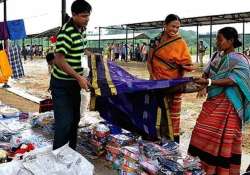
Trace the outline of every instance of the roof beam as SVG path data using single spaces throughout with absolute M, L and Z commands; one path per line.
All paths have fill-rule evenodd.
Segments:
M 198 26 L 206 25 L 210 25 L 211 23 L 210 19 L 211 20 L 212 18 L 212 25 L 222 24 L 237 23 L 246 22 L 250 22 L 250 12 L 245 12 L 241 13 L 223 14 L 218 15 L 204 16 L 197 17 L 185 18 L 181 19 L 182 23 L 182 27 L 195 26 L 200 25 Z M 149 22 L 146 22 L 130 24 L 126 24 L 129 29 L 138 30 L 147 30 L 151 29 L 162 28 L 164 21 L 153 21 Z

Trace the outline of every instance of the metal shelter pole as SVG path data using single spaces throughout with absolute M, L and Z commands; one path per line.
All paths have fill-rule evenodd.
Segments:
M 126 60 L 127 62 L 128 56 L 128 30 L 126 26 L 126 43 L 125 48 Z
M 100 41 L 101 39 L 101 27 L 99 27 L 99 40 L 98 47 L 100 51 L 101 45 Z
M 62 26 L 65 22 L 66 10 L 66 0 L 62 0 L 62 14 L 61 18 Z
M 4 7 L 3 5 L 4 8 L 4 30 L 8 27 L 6 26 L 5 25 L 7 25 L 7 4 L 6 0 L 2 1 L 4 2 Z M 7 49 L 8 47 L 8 39 L 4 39 L 4 49 Z
M 41 39 L 42 51 L 41 55 L 43 56 L 44 46 L 43 42 L 44 38 L 43 36 Z
M 196 63 L 198 63 L 199 49 L 199 26 L 197 23 L 197 46 L 196 59 Z
M 244 54 L 245 46 L 245 22 L 243 19 L 243 30 L 242 43 L 242 51 Z
M 31 38 L 31 44 L 30 51 L 31 55 L 29 56 L 31 56 L 31 60 L 33 60 L 33 47 L 32 36 Z
M 4 9 L 4 22 L 8 21 L 7 20 L 7 4 L 6 0 L 2 1 L 4 2 L 4 7 L 3 5 Z
M 47 40 L 48 38 L 48 43 L 47 41 L 48 47 L 48 51 L 50 48 L 49 49 L 50 44 L 50 41 L 48 36 Z
M 134 57 L 135 53 L 134 55 L 135 47 L 135 33 L 133 28 L 133 48 L 132 57 Z M 132 59 L 131 57 L 130 59 Z
M 212 51 L 212 16 L 210 19 L 210 49 L 209 56 L 211 59 Z

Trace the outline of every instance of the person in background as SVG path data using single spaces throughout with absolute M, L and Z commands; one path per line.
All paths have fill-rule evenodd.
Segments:
M 242 44 L 239 40 L 238 33 L 234 27 L 226 27 L 219 30 L 217 35 L 216 42 L 218 51 L 214 53 L 203 73 L 202 78 L 195 79 L 195 82 L 205 87 L 200 91 L 198 92 L 197 97 L 204 97 L 207 93 L 207 99 L 203 104 L 202 109 L 192 133 L 188 153 L 193 156 L 198 156 L 201 160 L 201 164 L 207 175 L 227 175 L 240 174 L 241 158 L 242 150 L 241 152 L 242 134 L 241 129 L 244 122 L 250 121 L 250 72 L 249 60 L 243 54 L 235 52 L 235 48 L 239 48 Z
M 204 45 L 203 41 L 200 41 L 199 45 L 198 49 L 199 47 L 199 55 L 200 67 L 203 67 L 203 58 L 205 54 L 206 48 Z
M 86 27 L 88 23 L 90 14 L 92 9 L 91 5 L 85 0 L 75 0 L 71 6 L 72 17 L 61 28 L 57 37 L 56 47 L 55 52 L 55 57 L 53 61 L 53 65 L 51 77 L 50 86 L 54 108 L 55 124 L 55 131 L 53 145 L 53 149 L 56 149 L 64 145 L 69 142 L 69 146 L 73 149 L 76 149 L 77 137 L 78 124 L 80 119 L 80 104 L 81 98 L 80 93 L 81 89 L 88 90 L 89 83 L 83 75 L 83 70 L 81 62 L 82 56 L 84 56 L 84 52 L 87 44 L 86 37 Z
M 111 56 L 112 52 L 111 54 L 112 48 L 112 43 L 108 43 L 108 48 L 107 49 L 108 53 L 107 57 L 110 61 L 111 60 Z
M 141 48 L 141 52 L 142 62 L 146 62 L 147 58 L 148 51 L 148 47 L 146 43 L 144 42 Z
M 135 61 L 141 61 L 141 56 L 140 47 L 139 43 L 137 43 L 135 49 Z
M 111 61 L 114 61 L 115 57 L 114 48 L 115 50 L 115 45 L 116 44 L 112 43 L 111 48 Z
M 114 53 L 115 57 L 114 55 L 114 60 L 118 60 L 119 58 L 120 49 L 119 44 L 116 43 L 114 47 Z
M 49 74 L 51 74 L 53 62 L 55 57 L 54 53 L 51 52 L 47 54 L 46 57 L 46 61 L 48 65 L 48 70 Z
M 133 44 L 132 44 L 130 45 L 129 45 L 128 49 L 129 57 L 132 62 L 133 58 Z
M 166 17 L 164 24 L 164 30 L 157 40 L 156 44 L 151 45 L 149 56 L 147 63 L 149 73 L 152 80 L 169 80 L 173 79 L 182 78 L 184 74 L 184 71 L 189 71 L 193 70 L 190 53 L 187 45 L 184 39 L 179 35 L 179 29 L 181 25 L 181 21 L 179 17 L 175 14 L 171 14 Z M 169 112 L 168 118 L 161 117 L 160 130 L 161 138 L 163 144 L 167 139 L 174 140 L 179 143 L 180 120 L 181 104 L 181 94 L 171 94 L 164 96 L 164 101 L 161 101 L 161 106 L 162 112 Z M 162 97 L 158 98 L 162 100 Z M 159 95 L 162 96 L 162 94 Z
M 121 49 L 120 52 L 121 57 L 121 61 L 126 61 L 126 44 L 123 44 L 122 42 L 120 49 Z
M 21 52 L 22 56 L 23 54 L 24 60 L 25 62 L 27 60 L 27 56 L 28 52 L 25 46 L 23 44 Z

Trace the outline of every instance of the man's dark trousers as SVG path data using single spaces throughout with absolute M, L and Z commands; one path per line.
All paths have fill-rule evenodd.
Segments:
M 54 107 L 55 127 L 55 132 L 53 145 L 53 149 L 56 149 L 64 145 L 69 142 L 69 146 L 73 149 L 76 149 L 78 124 L 80 120 L 80 104 L 81 100 L 80 91 L 81 89 L 77 81 L 72 80 L 62 80 L 56 79 L 52 77 L 51 79 L 51 83 L 52 97 Z

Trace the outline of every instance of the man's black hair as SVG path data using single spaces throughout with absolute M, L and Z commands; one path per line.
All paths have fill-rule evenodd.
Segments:
M 71 8 L 71 12 L 76 14 L 83 13 L 90 13 L 92 9 L 91 5 L 89 3 L 84 0 L 75 0 L 72 4 Z

